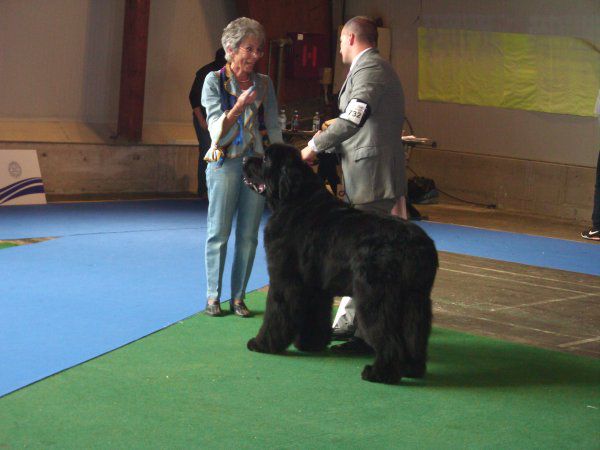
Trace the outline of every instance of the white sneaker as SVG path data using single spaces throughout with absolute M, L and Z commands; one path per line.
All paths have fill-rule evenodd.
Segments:
M 592 228 L 587 231 L 581 233 L 581 237 L 585 239 L 597 241 L 600 241 L 600 229 L 596 229 Z
M 332 338 L 335 340 L 345 340 L 354 336 L 356 327 L 354 323 L 354 318 L 355 312 L 353 303 L 351 297 L 346 296 L 341 298 L 340 304 L 332 325 Z

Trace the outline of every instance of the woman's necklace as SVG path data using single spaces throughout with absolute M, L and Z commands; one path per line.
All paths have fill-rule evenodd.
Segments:
M 247 76 L 245 80 L 243 80 L 234 72 L 236 72 L 233 68 L 233 66 L 231 66 L 231 69 L 236 78 L 239 84 L 240 83 L 245 83 L 251 80 L 249 74 L 247 74 Z M 241 74 L 245 73 L 242 70 Z

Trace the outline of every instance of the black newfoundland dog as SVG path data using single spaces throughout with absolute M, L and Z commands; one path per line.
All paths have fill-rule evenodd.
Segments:
M 375 351 L 375 362 L 363 369 L 362 378 L 373 382 L 396 383 L 403 377 L 421 377 L 425 374 L 427 349 L 432 317 L 430 295 L 438 264 L 437 253 L 433 242 L 420 227 L 397 218 L 361 212 L 338 200 L 326 190 L 322 181 L 302 159 L 297 148 L 281 144 L 275 144 L 267 148 L 264 158 L 247 158 L 243 170 L 246 184 L 265 196 L 273 212 L 264 231 L 270 283 L 264 320 L 257 336 L 248 341 L 247 347 L 254 352 L 281 353 L 293 342 L 300 351 L 323 351 L 330 341 L 333 296 L 352 296 L 356 304 L 356 319 L 363 338 Z

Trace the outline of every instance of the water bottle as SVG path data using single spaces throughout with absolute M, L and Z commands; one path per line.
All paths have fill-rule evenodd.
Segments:
M 313 117 L 312 122 L 312 131 L 315 132 L 319 131 L 321 126 L 321 118 L 319 112 L 317 111 Z
M 285 109 L 281 109 L 279 113 L 278 119 L 279 125 L 281 130 L 286 130 L 287 126 L 287 118 L 286 114 Z
M 300 122 L 300 118 L 299 114 L 297 110 L 294 110 L 292 117 L 291 124 L 291 130 L 293 131 L 297 131 L 299 130 Z

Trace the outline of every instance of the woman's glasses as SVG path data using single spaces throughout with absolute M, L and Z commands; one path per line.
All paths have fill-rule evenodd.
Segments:
M 240 47 L 241 51 L 242 50 L 247 54 L 254 54 L 255 56 L 260 58 L 261 57 L 264 55 L 264 50 L 260 48 L 258 48 L 256 49 L 250 46 L 248 47 Z

